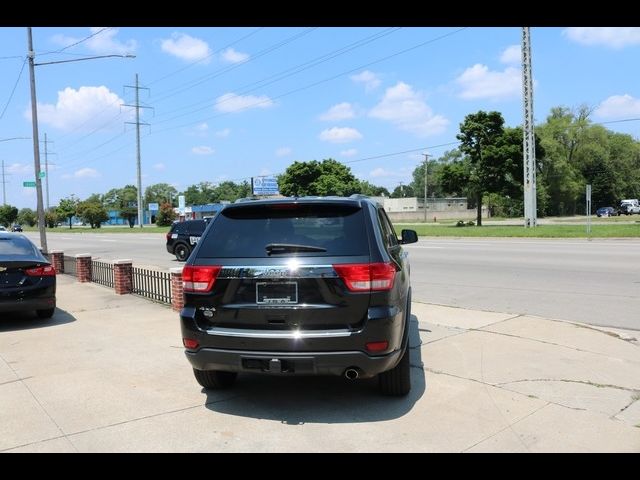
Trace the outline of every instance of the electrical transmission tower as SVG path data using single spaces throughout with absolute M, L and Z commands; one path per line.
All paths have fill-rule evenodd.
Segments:
M 140 122 L 140 108 L 151 108 L 151 107 L 140 105 L 139 96 L 139 90 L 144 89 L 149 90 L 147 87 L 139 87 L 138 74 L 135 75 L 135 86 L 125 85 L 125 88 L 135 88 L 135 105 L 125 104 L 122 106 L 135 107 L 136 111 L 136 122 L 124 122 L 130 124 L 136 124 L 137 152 L 137 200 L 138 220 L 138 224 L 141 229 L 143 226 L 143 208 L 142 199 L 141 168 L 140 133 L 140 125 L 149 125 L 148 123 Z
M 533 94 L 531 60 L 530 27 L 522 27 L 522 52 L 523 112 L 524 116 L 523 123 L 524 196 L 524 224 L 525 228 L 536 227 L 537 223 L 536 178 L 535 149 L 534 121 L 533 112 Z

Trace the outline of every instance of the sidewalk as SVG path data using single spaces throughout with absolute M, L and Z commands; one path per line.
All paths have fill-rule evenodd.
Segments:
M 73 277 L 60 275 L 57 313 L 49 323 L 27 316 L 0 320 L 0 451 L 72 452 L 131 451 L 244 452 L 358 452 L 363 451 L 478 452 L 640 452 L 640 332 L 604 329 L 545 318 L 476 311 L 418 303 L 413 304 L 412 338 L 413 392 L 403 400 L 379 396 L 374 379 L 352 382 L 336 377 L 277 377 L 241 375 L 234 389 L 209 393 L 198 386 L 182 351 L 178 316 L 168 308 L 131 295 L 120 296 L 96 284 L 78 284 Z

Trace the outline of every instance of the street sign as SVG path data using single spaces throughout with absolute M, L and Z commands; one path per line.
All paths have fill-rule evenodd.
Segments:
M 252 179 L 253 189 L 253 195 L 279 195 L 277 179 L 274 177 L 255 177 Z
M 39 173 L 39 178 L 45 178 L 46 174 L 46 172 L 42 171 L 40 172 Z
M 34 181 L 24 181 L 23 183 L 23 187 L 28 187 L 35 188 L 36 186 L 36 182 Z
M 158 211 L 159 209 L 159 204 L 157 203 L 149 203 L 148 205 L 148 209 L 151 211 Z

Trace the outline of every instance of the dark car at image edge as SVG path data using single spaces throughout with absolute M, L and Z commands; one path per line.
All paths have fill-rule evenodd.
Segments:
M 415 230 L 403 230 L 399 241 L 383 208 L 369 199 L 355 196 L 349 198 L 337 197 L 284 198 L 237 203 L 226 206 L 212 221 L 183 268 L 184 306 L 180 315 L 185 352 L 198 382 L 207 389 L 230 388 L 239 372 L 279 375 L 340 375 L 349 379 L 377 377 L 381 392 L 390 395 L 406 395 L 411 387 L 408 341 L 411 299 L 409 263 L 402 245 L 418 241 Z
M 55 312 L 56 302 L 56 273 L 54 268 L 31 241 L 21 234 L 0 232 L 0 312 L 27 311 L 35 311 L 40 318 L 51 318 Z

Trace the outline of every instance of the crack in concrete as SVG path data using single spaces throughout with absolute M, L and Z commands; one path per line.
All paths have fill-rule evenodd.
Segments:
M 0 358 L 11 370 L 16 377 L 18 382 L 22 384 L 29 393 L 33 399 L 45 414 L 51 421 L 62 435 L 70 444 L 77 454 L 78 451 L 59 424 L 55 420 L 52 416 L 42 404 L 31 389 L 25 382 L 24 379 L 19 376 L 15 370 L 4 358 L 0 353 Z
M 580 380 L 564 379 L 542 378 L 536 379 L 526 379 L 516 380 L 505 382 L 501 382 L 494 385 L 501 386 L 518 383 L 531 382 L 555 382 L 576 383 L 580 384 L 589 385 L 598 388 L 610 388 L 617 389 L 629 392 L 634 394 L 639 392 L 638 390 L 631 388 L 610 384 L 602 384 L 589 381 Z
M 513 432 L 523 445 L 527 451 L 530 451 L 528 447 L 520 437 L 518 433 L 513 430 L 513 427 L 527 418 L 541 410 L 551 404 L 553 402 L 548 402 L 536 409 L 531 412 L 515 422 L 509 424 L 505 427 L 497 432 L 481 440 L 461 451 L 461 453 L 467 452 L 469 450 L 483 442 L 492 438 L 506 430 L 509 429 Z
M 544 340 L 518 335 L 501 332 L 497 332 L 489 330 L 482 330 L 487 327 L 482 327 L 478 329 L 471 329 L 468 331 L 472 331 L 490 334 L 500 335 L 513 338 L 517 338 L 541 343 L 549 345 L 556 346 L 579 352 L 588 353 L 601 356 L 608 358 L 614 358 L 618 359 L 618 357 L 613 357 L 610 355 L 604 353 L 587 350 L 578 347 L 570 346 Z
M 13 383 L 22 381 L 28 379 L 34 378 L 33 376 L 29 376 L 27 377 L 17 378 L 13 380 L 11 380 L 4 382 L 0 383 L 0 386 Z
M 640 400 L 640 391 L 635 390 L 637 391 L 632 395 L 631 400 L 627 405 L 622 408 L 619 412 L 609 418 L 616 419 L 618 419 L 616 417 L 623 412 L 628 409 L 628 408 L 639 400 Z M 635 425 L 638 426 L 640 425 Z

